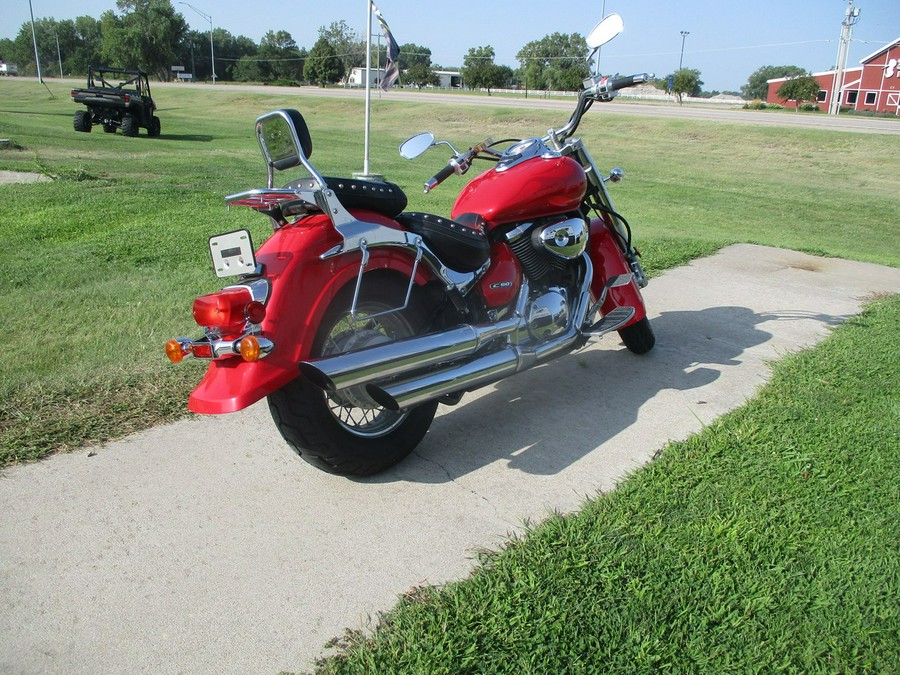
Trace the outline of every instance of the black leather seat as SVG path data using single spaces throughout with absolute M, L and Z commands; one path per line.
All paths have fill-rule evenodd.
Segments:
M 421 236 L 430 249 L 435 252 L 448 267 L 462 273 L 474 272 L 483 266 L 490 258 L 490 244 L 484 229 L 481 217 L 476 214 L 462 214 L 455 221 L 431 214 L 414 212 L 401 214 L 395 218 L 402 225 L 411 231 Z

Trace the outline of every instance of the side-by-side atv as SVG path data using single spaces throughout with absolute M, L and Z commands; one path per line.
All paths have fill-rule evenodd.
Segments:
M 140 128 L 145 128 L 149 137 L 159 136 L 161 127 L 159 118 L 155 114 L 156 106 L 151 96 L 147 73 L 137 70 L 90 66 L 86 88 L 73 89 L 70 94 L 76 104 L 83 104 L 87 108 L 75 111 L 73 122 L 74 130 L 89 133 L 94 125 L 101 125 L 106 133 L 114 133 L 120 128 L 124 136 L 137 136 Z

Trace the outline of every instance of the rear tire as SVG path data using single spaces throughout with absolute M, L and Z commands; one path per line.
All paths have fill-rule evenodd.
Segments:
M 73 124 L 74 130 L 80 132 L 90 132 L 92 128 L 91 113 L 86 110 L 78 110 L 74 112 Z
M 130 115 L 126 115 L 123 119 L 121 125 L 121 129 L 124 136 L 131 137 L 137 136 L 139 131 L 139 127 L 135 118 Z
M 369 398 L 362 386 L 328 394 L 301 375 L 268 397 L 270 411 L 281 434 L 302 459 L 327 472 L 350 476 L 366 476 L 385 470 L 409 455 L 426 434 L 437 409 L 437 402 L 428 402 L 406 411 L 394 412 L 380 406 Z M 355 322 L 349 316 L 355 284 L 351 283 L 336 296 L 324 317 L 311 352 L 312 357 L 359 349 L 422 333 L 429 315 L 428 307 L 414 295 L 405 310 L 368 320 L 364 318 Z M 364 278 L 357 305 L 357 315 L 373 315 L 402 304 L 408 282 L 392 277 L 374 276 Z
M 621 338 L 627 349 L 636 354 L 643 354 L 648 352 L 655 346 L 655 336 L 647 316 L 639 321 L 618 331 Z

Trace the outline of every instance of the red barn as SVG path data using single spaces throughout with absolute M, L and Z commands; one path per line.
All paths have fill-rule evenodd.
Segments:
M 841 102 L 841 107 L 849 107 L 855 110 L 865 110 L 892 113 L 900 116 L 900 37 L 860 61 L 861 66 L 845 69 L 843 73 L 843 96 Z M 834 87 L 836 71 L 812 73 L 821 86 L 816 102 L 824 109 L 828 107 Z M 778 97 L 777 92 L 787 78 L 768 80 L 767 102 L 790 105 L 785 99 Z

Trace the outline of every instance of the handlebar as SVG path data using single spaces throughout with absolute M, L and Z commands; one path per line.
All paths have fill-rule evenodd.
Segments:
M 451 162 L 446 165 L 436 174 L 424 183 L 424 188 L 425 194 L 429 192 L 457 171 L 452 159 Z
M 649 73 L 641 73 L 626 77 L 610 78 L 596 76 L 586 79 L 575 111 L 566 125 L 556 130 L 550 130 L 544 140 L 554 145 L 565 140 L 575 132 L 583 115 L 594 101 L 611 101 L 618 90 L 648 82 L 655 76 Z M 424 192 L 428 193 L 453 174 L 463 175 L 467 172 L 473 159 L 481 152 L 486 150 L 490 151 L 491 139 L 487 140 L 454 157 L 436 174 L 424 183 Z M 501 153 L 494 153 L 499 157 Z
M 586 81 L 592 83 L 586 89 L 589 95 L 603 101 L 610 101 L 614 96 L 616 91 L 629 87 L 645 83 L 652 79 L 654 75 L 647 73 L 618 78 L 596 78 Z

